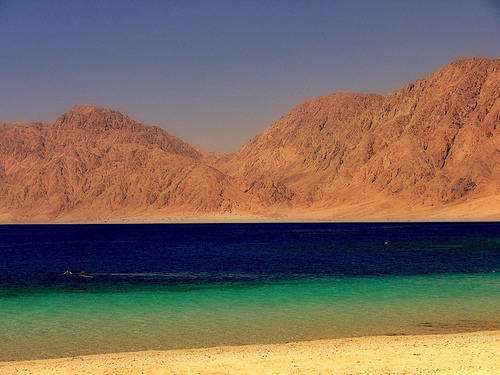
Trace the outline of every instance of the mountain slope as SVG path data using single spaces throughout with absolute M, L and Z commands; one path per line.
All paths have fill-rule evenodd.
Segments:
M 76 220 L 101 219 L 148 215 L 160 210 L 165 215 L 181 212 L 185 213 L 224 212 L 231 209 L 234 189 L 226 176 L 204 163 L 204 156 L 194 148 L 156 127 L 149 127 L 139 124 L 115 111 L 89 106 L 77 106 L 51 124 L 7 125 L 0 135 L 0 178 L 1 212 L 9 212 L 12 218 L 47 216 L 50 220 L 61 217 Z
M 384 97 L 374 94 L 368 95 L 349 93 L 337 93 L 304 102 L 287 115 L 281 118 L 263 133 L 253 139 L 237 153 L 231 156 L 221 169 L 236 178 L 242 185 L 246 193 L 255 194 L 258 198 L 259 202 L 267 206 L 275 204 L 296 202 L 300 204 L 314 201 L 321 193 L 320 186 L 334 175 L 338 175 L 344 164 L 354 165 L 354 159 L 366 159 L 355 146 L 363 139 L 366 132 L 370 130 L 372 118 L 381 105 Z
M 141 125 L 116 111 L 85 105 L 77 106 L 50 124 L 0 123 L 0 221 L 15 221 L 158 220 L 168 218 L 201 217 L 225 214 L 231 216 L 252 214 L 261 217 L 280 217 L 291 220 L 347 220 L 500 219 L 500 59 L 466 58 L 459 60 L 384 97 L 376 94 L 334 93 L 302 103 L 232 155 L 209 153 L 189 145 L 159 128 Z
M 498 128 L 500 112 L 500 60 L 466 58 L 454 62 L 429 76 L 392 93 L 386 97 L 346 93 L 333 94 L 303 103 L 233 155 L 221 169 L 236 178 L 246 191 L 258 196 L 263 204 L 282 211 L 286 205 L 292 211 L 308 210 L 372 202 L 374 198 L 397 211 L 403 208 L 436 207 L 461 203 L 473 199 L 499 195 L 500 136 Z

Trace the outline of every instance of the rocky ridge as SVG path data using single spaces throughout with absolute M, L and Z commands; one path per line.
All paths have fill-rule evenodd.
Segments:
M 209 153 L 191 146 L 159 128 L 141 125 L 116 111 L 84 105 L 75 107 L 51 124 L 0 124 L 0 219 L 4 221 L 53 221 L 125 219 L 161 220 L 212 215 L 252 215 L 290 219 L 315 220 L 500 219 L 500 59 L 466 58 L 459 60 L 384 97 L 376 94 L 337 93 L 324 96 L 302 103 L 232 155 Z
M 278 193 L 264 199 L 264 204 L 289 203 L 297 209 L 324 208 L 370 201 L 376 196 L 384 206 L 393 206 L 394 211 L 417 209 L 421 207 L 442 207 L 486 197 L 498 196 L 500 179 L 499 168 L 500 60 L 469 58 L 456 61 L 436 72 L 384 97 L 377 95 L 366 95 L 347 93 L 332 94 L 301 104 L 232 156 L 223 169 L 228 173 L 232 173 L 248 191 L 256 185 L 277 188 Z
M 35 218 L 53 220 L 66 217 L 72 220 L 99 220 L 132 216 L 140 217 L 156 211 L 161 211 L 167 215 L 186 212 L 224 212 L 231 209 L 231 202 L 236 199 L 238 191 L 232 188 L 228 177 L 204 162 L 205 158 L 201 152 L 159 128 L 141 125 L 116 111 L 80 104 L 50 124 L 38 123 L 23 125 L 6 126 L 0 134 L 0 197 L 1 213 L 8 212 L 10 217 L 20 220 Z

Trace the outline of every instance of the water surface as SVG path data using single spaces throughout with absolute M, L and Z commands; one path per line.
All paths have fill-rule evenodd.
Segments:
M 417 224 L 233 224 L 0 226 L 0 360 L 44 358 L 111 352 L 267 343 L 372 335 L 450 333 L 500 328 L 500 237 L 500 225 L 495 223 L 421 223 Z M 77 273 L 83 270 L 94 278 L 61 275 L 67 269 Z

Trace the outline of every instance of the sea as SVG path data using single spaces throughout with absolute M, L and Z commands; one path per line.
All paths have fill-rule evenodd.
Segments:
M 500 223 L 268 223 L 264 224 L 174 224 L 0 225 L 0 361 L 54 358 L 104 353 L 272 343 L 378 335 L 442 334 L 500 329 Z

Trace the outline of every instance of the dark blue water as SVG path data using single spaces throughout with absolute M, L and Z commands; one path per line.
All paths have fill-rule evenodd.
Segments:
M 89 274 L 106 274 L 94 279 L 92 285 L 103 283 L 125 284 L 200 284 L 216 282 L 255 281 L 309 277 L 346 277 L 394 275 L 417 275 L 490 272 L 494 269 L 500 269 L 500 223 L 423 223 L 419 224 L 214 224 L 162 225 L 42 225 L 0 226 L 0 284 L 51 287 L 66 279 L 59 276 L 67 269 L 77 272 L 84 270 Z
M 104 352 L 274 342 L 379 334 L 437 333 L 500 328 L 500 223 L 477 223 L 359 224 L 214 224 L 130 225 L 0 225 L 0 360 L 53 357 Z M 65 270 L 84 271 L 93 278 L 61 275 Z

